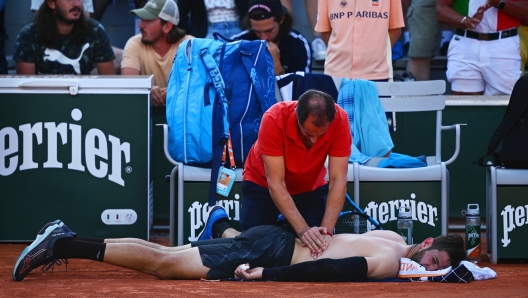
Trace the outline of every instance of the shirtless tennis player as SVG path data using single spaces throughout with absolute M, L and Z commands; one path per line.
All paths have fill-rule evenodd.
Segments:
M 457 234 L 425 239 L 421 244 L 407 245 L 399 235 L 390 231 L 374 231 L 359 235 L 351 234 L 343 234 L 332 236 L 327 249 L 318 259 L 314 260 L 309 249 L 303 246 L 300 240 L 293 235 L 276 226 L 257 226 L 246 231 L 236 238 L 223 238 L 199 241 L 179 247 L 168 247 L 135 238 L 99 239 L 81 237 L 72 232 L 60 219 L 45 225 L 38 234 L 36 240 L 22 252 L 15 264 L 12 275 L 14 281 L 21 281 L 34 269 L 42 265 L 50 265 L 63 259 L 81 258 L 94 260 L 134 270 L 155 276 L 161 279 L 213 279 L 228 278 L 236 276 L 248 279 L 257 279 L 291 281 L 329 281 L 339 279 L 370 278 L 385 278 L 396 277 L 400 266 L 400 257 L 408 257 L 421 264 L 429 270 L 444 269 L 451 265 L 456 266 L 465 256 L 463 240 Z M 250 269 L 246 269 L 242 264 L 249 264 Z

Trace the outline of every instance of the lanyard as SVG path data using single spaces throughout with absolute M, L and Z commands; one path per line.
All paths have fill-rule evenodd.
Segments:
M 232 171 L 233 170 L 236 168 L 235 164 L 233 151 L 232 147 L 231 136 L 230 138 L 230 133 L 228 130 L 228 139 L 226 143 L 226 147 L 224 147 L 224 149 L 222 159 L 222 165 L 225 165 L 226 161 L 226 152 L 227 150 L 227 155 L 229 155 L 230 163 Z

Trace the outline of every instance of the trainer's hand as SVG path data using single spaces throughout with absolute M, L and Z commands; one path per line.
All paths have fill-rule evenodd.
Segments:
M 244 279 L 245 280 L 249 280 L 262 279 L 262 273 L 264 268 L 260 267 L 259 267 L 248 269 L 245 268 L 249 268 L 249 264 L 245 263 L 247 264 L 242 264 L 237 267 L 235 271 L 235 277 Z
M 311 227 L 303 231 L 299 236 L 303 244 L 309 248 L 311 252 L 313 258 L 316 259 L 327 249 L 327 241 L 324 237 L 330 237 L 327 235 L 327 231 L 326 227 Z

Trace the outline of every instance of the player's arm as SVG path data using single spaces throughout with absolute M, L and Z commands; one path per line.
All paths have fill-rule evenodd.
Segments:
M 32 74 L 36 74 L 35 64 L 34 63 L 20 62 L 16 62 L 16 73 L 20 75 L 24 74 L 28 74 L 28 75 Z
M 250 269 L 244 269 L 242 265 L 235 270 L 235 276 L 240 277 L 247 280 L 258 279 L 277 281 L 305 281 L 318 282 L 323 281 L 346 280 L 359 279 L 368 277 L 369 265 L 366 257 L 349 257 L 340 259 L 322 259 L 285 266 L 272 268 L 266 268 L 258 267 Z

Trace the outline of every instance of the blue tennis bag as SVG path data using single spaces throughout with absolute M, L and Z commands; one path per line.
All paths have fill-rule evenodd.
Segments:
M 230 130 L 236 166 L 242 166 L 252 145 L 256 141 L 263 113 L 276 102 L 275 93 L 275 81 L 272 58 L 264 41 L 239 41 L 227 42 L 216 39 L 195 38 L 186 40 L 179 46 L 169 78 L 167 90 L 166 112 L 168 127 L 168 144 L 169 154 L 175 161 L 194 166 L 211 167 L 213 162 L 221 159 L 221 155 L 213 156 L 215 148 L 223 147 Z

